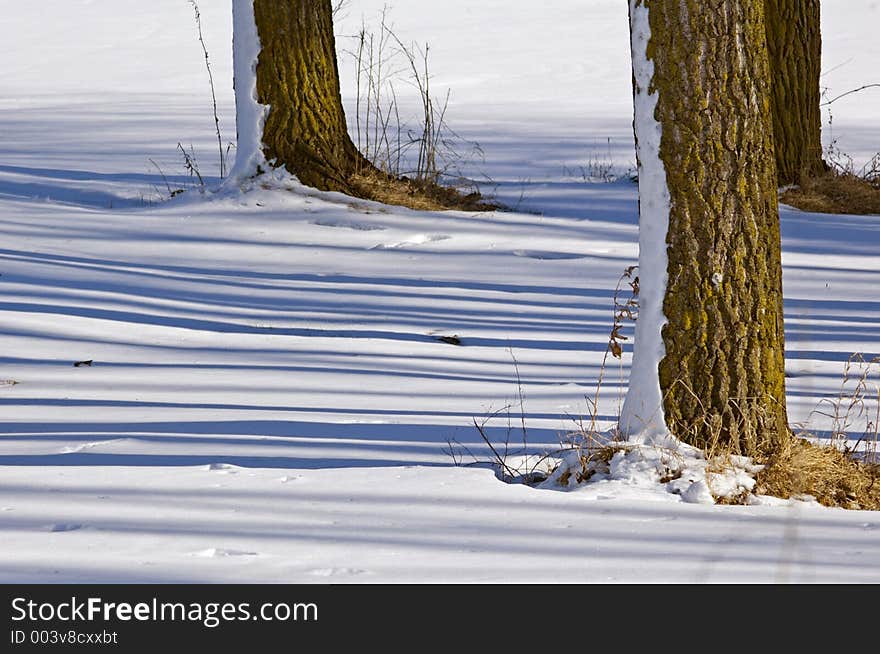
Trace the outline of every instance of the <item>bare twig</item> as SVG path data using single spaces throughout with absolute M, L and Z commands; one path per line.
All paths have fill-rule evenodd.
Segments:
M 213 114 L 218 144 L 220 164 L 220 178 L 225 177 L 225 162 L 218 110 L 213 77 L 207 48 L 203 36 L 200 12 L 199 8 L 195 0 L 188 0 L 193 7 L 198 33 L 198 38 L 204 54 L 206 67 L 208 75 L 213 105 Z
M 473 423 L 479 434 L 491 451 L 496 461 L 503 469 L 509 479 L 513 479 L 517 476 L 516 471 L 509 466 L 507 462 L 507 456 L 503 456 L 497 451 L 490 438 L 486 433 L 485 426 L 488 421 L 498 413 L 492 414 L 481 423 L 477 421 L 476 417 L 473 418 Z
M 174 193 L 170 186 L 170 184 L 166 176 L 160 166 L 151 158 L 147 160 L 149 160 L 152 165 L 156 168 L 163 180 L 166 186 L 169 196 L 173 197 Z
M 192 144 L 189 152 L 184 148 L 180 142 L 178 144 L 178 148 L 181 152 L 184 158 L 184 166 L 191 176 L 195 176 L 198 180 L 201 189 L 204 189 L 204 181 L 200 173 L 193 151 Z
M 524 453 L 527 447 L 527 433 L 525 415 L 523 386 L 517 360 L 513 352 L 512 346 L 507 348 L 513 361 L 516 378 L 519 405 L 520 409 L 520 418 Z
M 873 84 L 868 84 L 841 94 L 834 98 L 825 102 L 821 103 L 820 106 L 825 106 L 829 105 L 838 100 L 849 95 L 871 88 L 880 88 L 880 83 L 871 83 Z

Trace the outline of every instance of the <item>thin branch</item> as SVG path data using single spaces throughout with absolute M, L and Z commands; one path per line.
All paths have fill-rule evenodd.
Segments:
M 847 96 L 867 89 L 876 87 L 880 88 L 880 83 L 874 83 L 872 84 L 868 84 L 858 88 L 851 90 L 840 95 L 830 100 L 820 104 L 820 106 L 827 106 L 840 99 Z
M 508 346 L 508 351 L 513 362 L 514 366 L 518 394 L 518 398 L 520 410 L 520 418 L 523 441 L 524 455 L 527 451 L 527 433 L 524 402 L 524 395 L 521 377 L 517 359 L 516 358 L 513 351 L 512 346 Z
M 490 449 L 496 460 L 510 478 L 513 479 L 516 477 L 516 472 L 506 463 L 506 457 L 502 457 L 495 448 L 484 429 L 485 422 L 482 424 L 478 423 L 475 417 L 472 420 L 475 427 L 483 440 Z
M 169 196 L 173 196 L 174 195 L 167 178 L 160 166 L 152 159 L 152 158 L 148 159 L 153 166 L 157 169 L 161 176 L 166 186 Z
M 213 77 L 209 59 L 209 54 L 203 36 L 200 14 L 199 8 L 195 0 L 188 0 L 193 7 L 198 33 L 199 41 L 203 50 L 209 81 L 213 106 L 213 113 L 218 144 L 220 161 L 220 178 L 225 177 L 225 161 L 221 134 L 219 117 Z

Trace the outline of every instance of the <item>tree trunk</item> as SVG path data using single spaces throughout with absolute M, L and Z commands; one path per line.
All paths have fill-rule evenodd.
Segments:
M 261 48 L 256 67 L 256 99 L 262 105 L 268 106 L 262 133 L 262 145 L 266 161 L 273 166 L 283 166 L 304 184 L 323 190 L 355 194 L 350 178 L 357 172 L 373 169 L 359 152 L 349 136 L 341 101 L 332 16 L 331 0 L 253 0 L 253 15 Z
M 803 179 L 821 173 L 824 168 L 822 157 L 820 99 L 821 41 L 819 0 L 765 0 L 765 19 L 771 78 L 770 83 L 776 158 L 779 185 L 800 184 Z
M 780 239 L 768 79 L 769 75 L 763 0 L 676 0 L 630 0 L 640 193 L 640 309 L 633 362 L 633 374 L 620 421 L 624 433 L 632 437 L 645 432 L 667 431 L 685 442 L 706 449 L 721 447 L 746 454 L 771 450 L 790 437 L 786 416 Z

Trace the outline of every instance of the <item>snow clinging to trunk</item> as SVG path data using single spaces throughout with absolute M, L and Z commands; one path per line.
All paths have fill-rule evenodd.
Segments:
M 256 174 L 258 166 L 266 168 L 262 140 L 263 127 L 269 107 L 259 103 L 257 99 L 257 90 L 256 67 L 261 48 L 254 12 L 254 0 L 232 0 L 233 20 L 233 61 L 236 116 L 237 142 L 235 164 L 227 180 L 228 184 L 238 185 Z
M 654 73 L 654 62 L 648 59 L 647 49 L 650 38 L 649 9 L 645 0 L 630 0 L 632 62 L 635 85 L 634 94 L 634 127 L 637 144 L 639 187 L 639 314 L 635 329 L 633 361 L 628 389 L 621 413 L 620 426 L 623 434 L 631 441 L 645 441 L 668 436 L 663 410 L 658 365 L 666 352 L 661 332 L 666 321 L 663 305 L 667 282 L 666 238 L 669 224 L 670 199 L 665 168 L 660 156 L 662 128 L 654 116 L 659 94 L 650 92 Z

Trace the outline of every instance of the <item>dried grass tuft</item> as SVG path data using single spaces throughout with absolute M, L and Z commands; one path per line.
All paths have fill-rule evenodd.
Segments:
M 350 181 L 358 191 L 360 196 L 386 204 L 402 206 L 417 210 L 431 211 L 456 210 L 474 212 L 499 210 L 503 205 L 485 200 L 481 193 L 475 190 L 464 192 L 453 186 L 446 186 L 430 180 L 415 180 L 404 177 L 396 177 L 380 172 L 369 172 L 354 175 Z
M 824 506 L 866 510 L 880 510 L 880 465 L 874 462 L 857 459 L 848 453 L 831 446 L 815 444 L 804 438 L 792 438 L 788 445 L 772 455 L 764 462 L 765 468 L 756 475 L 756 493 L 785 498 L 811 496 Z
M 780 202 L 804 211 L 817 213 L 863 215 L 880 214 L 880 177 L 868 178 L 853 173 L 831 170 L 820 176 L 806 179 L 800 186 L 786 190 L 780 196 Z

